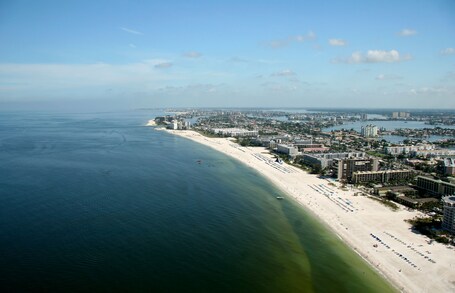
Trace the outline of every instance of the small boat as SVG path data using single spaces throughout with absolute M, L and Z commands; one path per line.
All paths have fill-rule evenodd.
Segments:
M 279 200 L 283 200 L 285 198 L 280 196 L 279 196 L 275 197 Z

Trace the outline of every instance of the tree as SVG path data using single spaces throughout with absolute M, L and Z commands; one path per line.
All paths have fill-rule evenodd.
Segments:
M 322 170 L 321 166 L 319 165 L 314 165 L 312 168 L 311 174 L 320 174 Z
M 390 191 L 389 190 L 386 194 L 386 198 L 390 200 L 395 200 L 396 198 L 396 194 Z

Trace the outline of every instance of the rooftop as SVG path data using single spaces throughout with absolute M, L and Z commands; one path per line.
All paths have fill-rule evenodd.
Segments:
M 455 205 L 455 196 L 446 196 L 441 199 L 446 203 L 448 203 L 452 205 Z

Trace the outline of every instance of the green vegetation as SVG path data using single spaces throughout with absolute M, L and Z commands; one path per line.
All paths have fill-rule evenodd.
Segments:
M 321 168 L 320 166 L 316 165 L 311 166 L 307 165 L 303 165 L 301 166 L 305 166 L 305 170 L 309 172 L 311 174 L 319 175 L 323 176 L 326 175 L 327 169 L 328 168 Z
M 434 240 L 441 243 L 446 244 L 453 243 L 453 236 L 447 232 L 443 230 L 441 226 L 442 222 L 440 216 L 435 216 L 428 218 L 415 218 L 411 220 L 406 220 L 412 225 L 412 229 L 420 233 L 425 235 Z
M 259 141 L 250 139 L 251 138 L 242 138 L 238 140 L 238 143 L 242 146 L 249 146 L 256 147 L 261 146 L 261 143 Z
M 344 191 L 347 191 L 348 190 L 346 186 L 346 184 L 344 181 L 340 187 L 338 187 L 338 188 Z
M 433 165 L 429 165 L 424 163 L 418 163 L 420 164 L 415 164 L 414 167 L 417 170 L 422 171 L 426 173 L 436 173 L 437 171 L 437 167 Z
M 384 159 L 391 160 L 389 159 L 393 159 L 393 156 L 391 155 L 382 153 L 375 151 L 371 150 L 373 151 L 366 151 L 367 154 L 371 156 L 380 157 Z
M 439 202 L 426 202 L 422 204 L 419 208 L 419 210 L 425 211 L 427 212 L 431 212 L 437 210 L 437 209 L 442 210 L 442 205 L 443 205 L 441 201 L 437 201 Z
M 288 163 L 291 165 L 304 171 L 309 173 L 311 172 L 311 168 L 310 168 L 305 165 L 297 163 Z
M 310 173 L 313 174 L 321 174 L 322 170 L 322 168 L 318 165 L 314 165 L 311 169 Z
M 269 131 L 259 130 L 258 134 L 261 135 L 267 136 L 268 135 L 278 135 L 280 134 L 276 131 Z
M 439 147 L 445 148 L 453 146 L 455 146 L 455 139 L 448 139 L 445 141 L 437 142 L 433 143 L 440 146 Z
M 330 147 L 330 151 L 333 152 L 346 152 L 348 148 L 347 147 L 345 144 L 332 144 Z
M 192 130 L 193 130 L 199 133 L 204 136 L 211 138 L 217 138 L 224 137 L 223 135 L 217 134 L 216 134 L 213 132 L 200 129 L 193 128 Z
M 391 209 L 393 211 L 397 211 L 399 209 L 398 205 L 391 201 L 386 199 L 383 199 L 376 197 L 369 196 L 368 198 L 372 199 L 379 202 L 384 205 Z
M 288 155 L 276 153 L 275 155 L 281 159 L 283 161 L 288 164 L 291 164 L 289 158 L 289 156 Z

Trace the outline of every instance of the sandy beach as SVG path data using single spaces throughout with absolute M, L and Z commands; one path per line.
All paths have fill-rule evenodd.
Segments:
M 401 206 L 398 211 L 393 211 L 381 204 L 364 196 L 354 196 L 355 190 L 341 190 L 338 186 L 334 186 L 332 181 L 321 179 L 302 170 L 286 164 L 275 163 L 272 156 L 267 149 L 260 147 L 241 147 L 228 138 L 207 138 L 194 131 L 167 131 L 205 145 L 232 157 L 259 172 L 288 195 L 285 200 L 294 200 L 319 219 L 401 291 L 406 292 L 455 292 L 455 251 L 451 247 L 434 242 L 430 245 L 428 237 L 411 232 L 411 226 L 405 221 L 421 214 Z
M 156 126 L 156 124 L 155 120 L 151 119 L 153 120 L 148 120 L 148 121 L 146 125 L 147 126 Z

